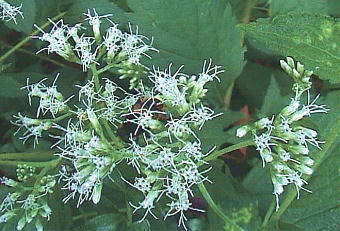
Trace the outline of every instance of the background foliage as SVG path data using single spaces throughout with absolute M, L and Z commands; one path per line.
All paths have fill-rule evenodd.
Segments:
M 83 20 L 83 13 L 89 8 L 95 8 L 99 14 L 113 13 L 112 19 L 125 27 L 128 21 L 139 26 L 140 33 L 154 39 L 154 46 L 160 51 L 148 63 L 165 68 L 170 62 L 178 67 L 184 63 L 186 73 L 194 73 L 201 68 L 202 60 L 211 58 L 225 69 L 220 84 L 211 83 L 208 100 L 217 112 L 224 112 L 223 116 L 207 123 L 200 135 L 206 150 L 212 146 L 224 147 L 239 141 L 234 137 L 236 125 L 253 118 L 278 112 L 288 102 L 292 80 L 280 70 L 278 63 L 283 56 L 292 56 L 303 63 L 310 69 L 315 70 L 313 94 L 321 93 L 323 103 L 332 109 L 329 114 L 314 118 L 308 122 L 319 129 L 322 140 L 326 141 L 322 151 L 314 150 L 313 154 L 317 161 L 317 169 L 310 179 L 308 187 L 313 193 L 302 193 L 300 200 L 295 200 L 294 188 L 284 194 L 280 211 L 272 213 L 272 187 L 268 176 L 254 150 L 250 148 L 230 153 L 212 162 L 213 170 L 208 174 L 213 184 L 207 186 L 214 200 L 224 213 L 245 230 L 331 231 L 340 229 L 340 154 L 339 149 L 340 113 L 340 2 L 336 0 L 152 0 L 48 0 L 13 0 L 8 2 L 22 7 L 25 18 L 17 20 L 17 24 L 10 22 L 0 23 L 0 60 L 1 64 L 0 83 L 0 153 L 33 151 L 32 144 L 28 142 L 24 145 L 13 134 L 15 129 L 9 122 L 13 114 L 22 111 L 29 115 L 36 113 L 28 107 L 26 96 L 19 88 L 25 84 L 27 76 L 33 82 L 50 75 L 50 82 L 55 73 L 62 73 L 58 84 L 65 95 L 71 95 L 74 84 L 83 82 L 85 78 L 80 66 L 65 62 L 58 57 L 36 52 L 42 47 L 42 43 L 29 37 L 35 31 L 34 24 L 41 25 L 60 13 L 65 12 L 64 18 L 67 23 L 75 24 Z M 117 181 L 114 185 L 107 184 L 102 201 L 96 206 L 86 202 L 79 210 L 71 203 L 65 205 L 60 203 L 64 192 L 55 192 L 50 200 L 54 203 L 54 212 L 45 230 L 87 230 L 91 231 L 128 230 L 178 230 L 176 218 L 165 221 L 150 219 L 141 223 L 136 223 L 141 214 L 134 215 L 132 225 L 127 226 L 129 209 L 126 200 L 134 201 L 135 193 L 122 182 Z M 198 198 L 207 210 L 206 214 L 191 214 L 188 223 L 189 230 L 231 230 L 205 203 L 202 198 Z M 15 230 L 15 221 L 0 225 L 0 230 Z M 44 140 L 37 145 L 37 150 L 48 150 L 50 140 Z M 11 167 L 1 165 L 0 174 L 13 175 Z M 26 42 L 12 53 L 11 48 L 26 38 Z M 0 197 L 6 195 L 6 188 L 0 185 Z M 25 230 L 35 230 L 28 226 Z

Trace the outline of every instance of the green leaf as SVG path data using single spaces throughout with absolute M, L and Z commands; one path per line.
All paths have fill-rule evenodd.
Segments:
M 71 23 L 75 23 L 75 24 L 83 21 L 85 17 L 83 13 L 87 13 L 89 9 L 90 10 L 92 15 L 93 15 L 93 9 L 95 9 L 98 14 L 98 15 L 102 15 L 113 14 L 109 18 L 116 23 L 125 23 L 126 19 L 124 14 L 122 10 L 111 1 L 105 0 L 95 0 L 97 1 L 89 0 L 72 0 L 71 2 L 70 0 L 71 6 L 67 12 L 67 14 L 65 17 L 66 20 Z M 110 25 L 109 21 L 103 20 L 103 24 Z
M 203 60 L 212 58 L 214 64 L 221 65 L 225 72 L 220 76 L 222 80 L 219 91 L 214 90 L 216 97 L 220 95 L 219 101 L 223 102 L 223 96 L 233 80 L 239 75 L 244 65 L 243 55 L 244 49 L 240 44 L 240 32 L 235 26 L 236 21 L 232 13 L 230 5 L 222 1 L 190 0 L 151 0 L 147 1 L 133 0 L 128 0 L 128 4 L 133 12 L 129 16 L 133 23 L 139 26 L 139 30 L 141 34 L 154 38 L 154 47 L 159 49 L 159 53 L 153 56 L 152 64 L 161 68 L 166 68 L 171 63 L 173 63 L 174 69 L 184 64 L 184 71 L 190 74 L 196 74 L 202 70 Z
M 307 69 L 314 70 L 317 75 L 322 79 L 329 80 L 334 83 L 340 83 L 340 21 L 326 16 L 316 15 L 304 13 L 293 13 L 279 16 L 272 19 L 260 19 L 253 23 L 238 26 L 245 31 L 248 35 L 261 42 L 277 53 L 284 56 L 291 56 L 305 65 Z
M 261 109 L 261 113 L 262 113 L 269 117 L 273 114 L 280 111 L 283 107 L 289 104 L 289 97 L 283 97 L 280 93 L 280 89 L 278 84 L 275 78 L 273 76 L 270 81 L 270 83 Z
M 151 230 L 150 225 L 148 221 L 144 220 L 143 222 L 135 222 L 131 225 L 127 227 L 126 231 L 149 231 Z
M 214 112 L 217 113 L 222 112 L 223 114 L 213 119 L 214 120 L 207 121 L 200 131 L 197 132 L 198 136 L 202 142 L 202 146 L 204 151 L 208 151 L 214 146 L 218 147 L 223 144 L 227 142 L 226 137 L 227 139 L 227 135 L 224 129 L 242 117 L 241 113 L 233 111 L 228 110 L 224 110 L 222 111 L 218 111 Z
M 18 6 L 22 5 L 21 10 L 23 13 L 23 18 L 18 14 L 16 17 L 16 25 L 12 20 L 6 23 L 6 25 L 11 28 L 15 30 L 29 34 L 32 32 L 33 25 L 35 21 L 36 13 L 36 7 L 35 0 L 27 0 L 23 1 L 19 0 L 11 0 L 13 1 L 8 1 L 11 5 Z
M 61 205 L 63 197 L 63 190 L 59 188 L 58 187 L 57 189 L 58 185 L 54 190 L 53 194 L 48 198 L 48 203 L 52 210 L 52 214 L 50 218 L 50 220 L 41 219 L 45 229 L 43 230 L 69 230 L 71 225 L 72 221 L 71 209 L 70 204 L 62 204 L 62 207 Z
M 338 1 L 330 0 L 328 0 L 328 10 L 329 14 L 333 16 L 334 17 L 340 17 L 340 5 Z
M 39 12 L 39 14 L 36 14 L 36 18 L 35 23 L 38 25 L 42 25 L 47 22 L 47 18 L 51 18 L 55 16 L 59 13 L 61 12 L 61 5 L 64 1 L 65 0 L 59 1 L 53 1 L 39 0 L 35 0 L 36 8 L 36 12 Z
M 73 230 L 76 231 L 84 231 L 82 230 L 91 231 L 105 231 L 120 230 L 119 226 L 123 225 L 124 219 L 123 215 L 117 214 L 112 213 L 110 214 L 105 214 L 97 216 L 87 221 L 82 225 Z
M 276 15 L 288 13 L 292 11 L 296 11 L 312 13 L 326 13 L 328 9 L 328 6 L 327 1 L 323 0 L 272 0 L 271 3 L 270 8 L 270 12 L 272 16 L 276 16 Z
M 19 89 L 23 86 L 14 78 L 14 75 L 6 73 L 1 73 L 0 76 L 0 82 L 1 80 L 0 89 L 0 97 L 7 98 L 15 98 L 22 97 L 24 96 L 24 92 L 21 90 Z

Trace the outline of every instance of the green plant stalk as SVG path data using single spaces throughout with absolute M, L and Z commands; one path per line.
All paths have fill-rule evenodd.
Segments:
M 215 151 L 203 159 L 207 162 L 215 159 L 222 155 L 230 152 L 241 148 L 243 147 L 250 146 L 254 145 L 254 141 L 252 140 L 248 140 L 241 142 L 227 147 L 217 151 Z
M 114 134 L 113 133 L 107 121 L 101 120 L 99 121 L 101 121 L 104 128 L 106 132 L 109 136 L 111 139 L 111 141 L 119 147 L 121 147 L 122 146 L 119 138 Z M 100 86 L 99 77 L 100 73 L 102 73 L 105 71 L 99 72 L 96 67 L 94 63 L 93 65 L 90 66 L 91 71 L 93 75 L 95 86 L 95 90 L 98 92 L 100 90 Z
M 215 203 L 211 197 L 209 193 L 205 187 L 203 183 L 198 184 L 198 186 L 201 193 L 209 205 L 212 209 L 220 218 L 224 220 L 224 222 L 234 228 L 233 230 L 236 231 L 243 231 L 245 230 L 238 225 L 231 219 L 225 215 Z
M 48 167 L 54 167 L 58 165 L 60 161 L 60 158 L 49 161 L 38 162 L 22 161 L 14 161 L 6 160 L 0 161 L 0 165 L 12 166 L 16 166 L 20 164 L 26 164 L 33 167 L 37 167 L 41 168 Z
M 271 203 L 267 211 L 264 219 L 262 225 L 262 227 L 264 227 L 268 224 L 269 220 L 271 217 L 275 209 L 276 205 L 276 203 L 275 198 L 274 198 Z
M 322 162 L 327 153 L 329 152 L 332 147 L 333 143 L 337 141 L 338 133 L 340 129 L 340 116 L 339 116 L 330 130 L 330 132 L 326 136 L 331 138 L 326 142 L 323 148 L 314 159 L 315 163 L 314 164 L 313 169 L 317 169 Z M 295 187 L 290 187 L 287 192 L 286 195 L 277 212 L 272 215 L 273 216 L 267 215 L 270 219 L 265 219 L 263 223 L 263 227 L 270 223 L 278 221 L 280 218 L 297 196 L 297 192 Z M 311 177 L 311 175 L 309 175 L 304 177 L 304 178 L 307 182 Z M 272 214 L 273 212 L 269 209 L 267 213 Z
M 96 64 L 91 64 L 90 67 L 92 74 L 94 79 L 95 89 L 98 93 L 99 89 L 100 91 L 99 75 L 98 71 L 96 67 Z
M 39 151 L 39 152 L 21 153 L 8 153 L 0 154 L 0 161 L 5 160 L 22 160 L 20 161 L 27 160 L 38 160 L 47 157 L 54 157 L 54 152 L 52 151 Z
M 1 63 L 13 53 L 18 49 L 25 44 L 30 40 L 31 40 L 33 35 L 36 35 L 41 31 L 37 29 L 30 35 L 25 38 L 17 44 L 14 46 L 8 51 L 3 55 L 0 58 L 0 63 Z M 52 18 L 52 21 L 54 21 L 62 17 L 66 14 L 66 12 L 62 12 Z M 52 22 L 48 21 L 39 28 L 44 29 L 50 25 L 51 23 Z

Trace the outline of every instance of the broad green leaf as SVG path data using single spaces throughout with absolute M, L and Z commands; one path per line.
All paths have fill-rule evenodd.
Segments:
M 208 120 L 199 132 L 198 131 L 198 136 L 202 142 L 203 150 L 206 151 L 214 147 L 219 147 L 223 144 L 227 142 L 225 129 L 233 123 L 242 117 L 241 113 L 228 110 L 224 110 L 222 111 L 218 111 L 214 112 L 217 113 L 222 112 L 223 114 L 209 121 Z
M 7 1 L 11 4 L 15 6 L 19 6 L 22 5 L 21 10 L 23 13 L 23 18 L 19 15 L 16 16 L 16 22 L 18 23 L 14 23 L 12 20 L 6 23 L 7 26 L 15 30 L 29 34 L 32 32 L 34 21 L 35 23 L 36 11 L 36 7 L 35 0 L 23 0 L 25 1 L 17 0 L 13 0 L 11 1 Z
M 210 184 L 205 184 L 208 191 L 211 197 L 222 212 L 232 220 L 240 226 L 246 228 L 245 230 L 252 230 L 259 225 L 260 219 L 258 215 L 258 208 L 257 201 L 249 194 L 241 190 L 237 182 L 231 175 L 227 168 L 225 171 L 226 173 L 222 172 L 224 162 L 218 160 L 213 162 L 212 163 L 212 170 L 208 174 L 209 179 L 214 183 Z M 209 206 L 207 210 L 207 215 L 209 222 L 210 226 L 210 230 L 234 230 L 229 225 L 225 224 L 223 220 L 215 214 L 213 210 Z
M 333 0 L 329 0 L 327 1 L 328 3 L 328 12 L 331 16 L 336 17 L 340 17 L 340 6 L 339 1 Z
M 340 108 L 339 100 L 340 92 L 333 92 L 326 97 L 325 102 L 331 110 L 328 115 L 320 115 L 317 122 L 319 126 L 322 139 L 326 142 L 320 146 L 324 149 L 322 150 L 316 150 L 312 153 L 317 163 L 321 163 L 318 168 L 315 169 L 315 172 L 305 187 L 313 191 L 310 193 L 302 193 L 301 198 L 293 201 L 281 218 L 283 222 L 294 224 L 303 230 L 314 231 L 326 231 L 337 230 L 336 227 L 340 227 L 340 214 L 339 210 L 340 200 L 340 161 L 339 140 L 340 118 L 339 112 Z
M 260 19 L 253 23 L 238 26 L 250 36 L 262 43 L 277 53 L 284 56 L 291 56 L 305 65 L 307 69 L 314 70 L 317 75 L 322 79 L 329 80 L 334 83 L 340 83 L 340 21 L 326 16 L 316 15 L 304 13 L 290 13 L 290 14 L 278 16 L 272 19 Z
M 105 231 L 122 230 L 119 228 L 123 225 L 124 221 L 124 217 L 120 214 L 110 213 L 112 214 L 105 214 L 97 216 L 87 221 L 82 225 L 73 230 L 76 231 L 85 231 L 83 230 L 90 231 Z
M 71 208 L 70 204 L 64 204 L 62 201 L 64 195 L 63 194 L 63 190 L 57 187 L 61 187 L 58 184 L 54 190 L 53 194 L 50 195 L 48 199 L 48 203 L 52 210 L 52 214 L 49 221 L 43 221 L 44 226 L 45 230 L 70 230 L 70 226 L 72 222 Z
M 288 96 L 284 97 L 280 94 L 280 89 L 278 84 L 275 78 L 273 76 L 270 81 L 264 101 L 260 112 L 269 117 L 274 114 L 280 111 L 284 106 L 288 105 L 290 101 Z
M 135 222 L 131 225 L 126 228 L 126 231 L 151 231 L 151 229 L 150 225 L 148 221 L 144 220 L 143 222 Z
M 170 63 L 173 63 L 173 72 L 179 66 L 184 65 L 184 71 L 190 74 L 196 74 L 202 70 L 203 61 L 212 58 L 214 64 L 221 65 L 226 72 L 220 75 L 222 80 L 220 92 L 214 90 L 215 97 L 220 96 L 219 100 L 223 102 L 223 96 L 230 83 L 239 75 L 244 65 L 243 56 L 244 49 L 240 44 L 240 32 L 235 27 L 236 20 L 233 16 L 230 5 L 222 1 L 190 0 L 151 0 L 147 1 L 133 0 L 128 0 L 128 4 L 133 12 L 129 16 L 133 23 L 139 26 L 140 33 L 154 39 L 154 47 L 160 50 L 158 54 L 153 55 L 152 64 L 161 68 L 167 68 Z
M 288 13 L 292 11 L 296 11 L 312 13 L 326 13 L 328 9 L 328 5 L 327 1 L 323 0 L 272 0 L 270 6 L 270 13 L 272 16 L 276 16 L 276 15 Z
M 57 0 L 52 1 L 40 0 L 35 0 L 36 8 L 36 12 L 40 12 L 37 14 L 36 13 L 36 18 L 35 23 L 38 25 L 42 25 L 47 22 L 47 18 L 52 18 L 62 11 L 62 9 L 61 5 L 63 4 L 64 0 L 60 0 L 56 1 Z
M 93 9 L 95 9 L 99 16 L 100 15 L 106 15 L 111 14 L 113 15 L 109 17 L 113 22 L 118 23 L 125 23 L 126 19 L 124 15 L 122 10 L 111 1 L 105 0 L 95 0 L 97 1 L 89 0 L 71 0 L 73 1 L 69 1 L 71 5 L 71 6 L 67 12 L 67 14 L 65 18 L 68 22 L 76 24 L 76 23 L 83 22 L 84 18 L 85 18 L 84 13 L 87 13 L 89 9 L 91 13 L 93 16 Z M 103 24 L 110 25 L 109 21 L 103 20 Z
M 0 87 L 0 97 L 7 98 L 15 98 L 22 97 L 24 96 L 24 92 L 20 89 L 23 85 L 20 84 L 15 78 L 12 74 L 6 73 L 1 73 L 0 76 L 0 82 L 1 80 Z

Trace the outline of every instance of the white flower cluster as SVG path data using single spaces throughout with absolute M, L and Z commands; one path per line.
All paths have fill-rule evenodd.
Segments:
M 16 25 L 17 21 L 16 23 L 16 16 L 19 14 L 23 19 L 23 14 L 21 11 L 21 5 L 17 7 L 15 6 L 10 5 L 10 4 L 3 0 L 0 0 L 0 18 L 1 20 L 8 21 L 13 20 Z
M 319 105 L 315 104 L 318 96 L 312 101 L 310 100 L 309 89 L 311 85 L 308 77 L 302 73 L 310 72 L 304 70 L 302 65 L 298 63 L 299 70 L 293 69 L 287 70 L 288 64 L 282 59 L 281 64 L 288 74 L 292 75 L 296 82 L 292 88 L 295 92 L 295 96 L 291 101 L 289 105 L 282 109 L 279 114 L 270 118 L 263 118 L 252 124 L 243 126 L 238 129 L 236 134 L 239 138 L 245 136 L 248 132 L 252 132 L 256 148 L 259 152 L 263 162 L 264 167 L 266 163 L 270 165 L 271 178 L 274 186 L 273 194 L 276 196 L 277 210 L 279 206 L 279 195 L 284 192 L 284 186 L 290 184 L 294 184 L 298 193 L 298 199 L 300 189 L 310 192 L 309 190 L 304 188 L 303 185 L 308 183 L 302 177 L 303 174 L 311 175 L 314 171 L 311 167 L 314 163 L 313 159 L 309 156 L 311 145 L 319 149 L 322 142 L 317 139 L 317 131 L 303 126 L 299 121 L 306 117 L 310 117 L 313 113 L 327 113 L 328 111 L 325 105 Z M 303 103 L 301 97 L 305 91 L 307 94 L 307 104 Z M 295 67 L 294 61 L 288 57 L 289 67 Z
M 54 25 L 50 32 L 45 32 L 37 26 L 36 27 L 43 33 L 41 37 L 35 37 L 50 44 L 47 47 L 40 50 L 39 52 L 45 50 L 49 53 L 56 53 L 61 56 L 66 60 L 80 64 L 83 66 L 83 71 L 87 71 L 91 65 L 100 65 L 100 61 L 103 60 L 114 67 L 119 67 L 120 72 L 126 70 L 122 66 L 127 66 L 132 65 L 141 66 L 140 59 L 143 55 L 148 57 L 147 52 L 155 49 L 151 47 L 152 41 L 149 46 L 145 41 L 146 37 L 138 34 L 138 27 L 134 33 L 132 27 L 129 23 L 130 32 L 129 33 L 121 31 L 118 27 L 119 26 L 108 19 L 108 20 L 112 25 L 106 31 L 106 35 L 102 37 L 100 29 L 101 20 L 110 16 L 110 14 L 101 16 L 98 15 L 95 9 L 93 9 L 93 16 L 90 10 L 84 14 L 86 17 L 85 19 L 93 29 L 93 36 L 85 36 L 85 28 L 80 24 L 75 25 L 73 26 L 65 25 L 62 19 L 57 22 L 49 21 Z
M 181 67 L 173 74 L 171 72 L 171 64 L 167 70 L 162 71 L 155 68 L 149 77 L 155 86 L 155 90 L 160 93 L 160 95 L 166 104 L 170 106 L 175 107 L 182 113 L 187 112 L 192 106 L 200 101 L 200 98 L 204 97 L 208 89 L 204 89 L 205 84 L 216 79 L 219 81 L 218 75 L 224 71 L 220 69 L 220 66 L 212 66 L 212 61 L 210 58 L 209 62 L 205 61 L 204 63 L 202 72 L 197 75 L 198 76 L 194 75 L 190 77 L 186 74 L 180 73 Z M 209 113 L 204 108 L 197 110 L 200 111 L 195 113 Z
M 195 128 L 201 129 L 205 122 L 217 116 L 210 108 L 201 104 L 200 100 L 206 92 L 204 88 L 204 84 L 214 79 L 220 71 L 218 66 L 211 67 L 211 60 L 207 69 L 204 67 L 202 72 L 196 76 L 190 77 L 177 71 L 172 76 L 170 68 L 164 71 L 156 70 L 149 75 L 154 85 L 151 94 L 153 97 L 143 101 L 139 108 L 135 108 L 127 115 L 131 116 L 125 121 L 136 124 L 136 129 L 130 137 L 130 144 L 127 150 L 130 154 L 127 162 L 136 169 L 140 176 L 135 178 L 134 182 L 128 182 L 130 185 L 143 193 L 145 197 L 138 205 L 134 205 L 135 210 L 142 209 L 147 210 L 142 220 L 149 214 L 155 217 L 152 211 L 157 201 L 164 196 L 172 201 L 167 204 L 168 208 L 167 213 L 164 218 L 177 214 L 180 214 L 179 225 L 183 225 L 186 219 L 185 212 L 189 210 L 200 210 L 193 207 L 189 199 L 193 196 L 192 186 L 197 185 L 209 179 L 203 175 L 211 169 L 207 168 L 201 172 L 198 167 L 205 164 L 204 157 L 210 153 L 202 153 L 200 141 L 195 133 Z M 141 131 L 144 131 L 143 136 L 133 137 Z
M 49 130 L 50 136 L 58 141 L 51 147 L 60 149 L 58 155 L 64 161 L 59 174 L 59 182 L 64 183 L 62 188 L 71 192 L 63 199 L 65 203 L 71 199 L 78 199 L 78 207 L 87 199 L 97 204 L 100 200 L 105 178 L 111 179 L 112 172 L 120 169 L 122 163 L 133 167 L 137 173 L 135 180 L 123 178 L 127 183 L 142 193 L 146 197 L 137 205 L 132 205 L 136 210 L 145 208 L 146 212 L 142 220 L 149 214 L 155 216 L 152 210 L 161 197 L 168 198 L 166 217 L 180 213 L 179 225 L 184 224 L 186 210 L 200 210 L 193 207 L 189 199 L 193 196 L 193 186 L 209 179 L 204 174 L 210 170 L 203 158 L 209 154 L 201 151 L 201 142 L 194 131 L 202 128 L 205 122 L 219 115 L 201 101 L 207 91 L 205 84 L 215 79 L 219 80 L 218 76 L 222 71 L 219 66 L 214 66 L 211 60 L 205 61 L 201 73 L 191 76 L 180 72 L 181 68 L 172 75 L 170 66 L 165 71 L 155 68 L 150 72 L 140 62 L 141 56 L 148 56 L 146 52 L 155 49 L 145 43 L 147 38 L 138 34 L 138 29 L 134 34 L 130 24 L 128 33 L 119 30 L 117 25 L 110 21 L 112 26 L 107 29 L 105 36 L 101 36 L 101 20 L 111 15 L 99 16 L 94 9 L 94 15 L 87 11 L 85 20 L 92 26 L 94 37 L 89 37 L 79 33 L 84 28 L 79 24 L 72 27 L 63 24 L 62 20 L 54 24 L 51 31 L 42 35 L 39 39 L 50 43 L 46 49 L 49 53 L 55 52 L 67 60 L 83 64 L 83 71 L 89 71 L 93 76 L 82 85 L 75 85 L 78 89 L 78 100 L 72 99 L 77 105 L 71 105 L 71 97 L 66 100 L 56 87 L 56 80 L 50 88 L 44 84 L 44 80 L 34 84 L 29 84 L 23 89 L 27 89 L 30 103 L 32 97 L 37 97 L 39 101 L 37 116 L 43 116 L 45 119 L 31 119 L 19 113 L 14 124 L 26 129 L 22 139 L 34 138 L 36 144 L 44 131 Z M 120 79 L 130 77 L 130 92 L 117 84 L 117 79 L 103 77 L 105 72 L 115 73 Z M 145 75 L 145 79 L 139 78 L 141 74 Z M 203 170 L 198 169 L 202 166 Z
M 38 143 L 38 139 L 42 137 L 43 132 L 51 129 L 52 125 L 57 122 L 65 118 L 65 115 L 60 117 L 56 117 L 57 114 L 68 112 L 70 110 L 66 103 L 73 97 L 71 97 L 65 100 L 62 94 L 57 91 L 57 87 L 55 83 L 58 77 L 57 76 L 51 87 L 47 87 L 43 82 L 47 80 L 46 78 L 42 80 L 37 83 L 32 84 L 28 84 L 28 78 L 27 81 L 27 86 L 21 88 L 28 90 L 29 105 L 31 105 L 32 97 L 36 97 L 39 98 L 39 106 L 37 110 L 37 118 L 41 115 L 45 115 L 49 112 L 53 118 L 49 119 L 38 119 L 31 118 L 24 116 L 20 113 L 13 118 L 17 119 L 11 123 L 19 127 L 16 133 L 17 133 L 23 128 L 26 130 L 20 138 L 26 142 L 30 137 L 34 137 L 34 146 Z
M 47 202 L 47 195 L 53 193 L 53 188 L 56 183 L 56 181 L 53 176 L 47 175 L 41 177 L 35 173 L 35 168 L 25 165 L 18 165 L 17 172 L 17 177 L 20 181 L 16 181 L 5 177 L 0 178 L 0 182 L 6 186 L 10 187 L 13 192 L 8 193 L 6 197 L 3 200 L 0 206 L 0 211 L 2 214 L 0 217 L 0 223 L 5 223 L 12 218 L 16 217 L 20 217 L 16 229 L 21 231 L 28 223 L 34 222 L 36 229 L 40 231 L 44 230 L 41 222 L 41 218 L 49 219 L 52 211 Z

